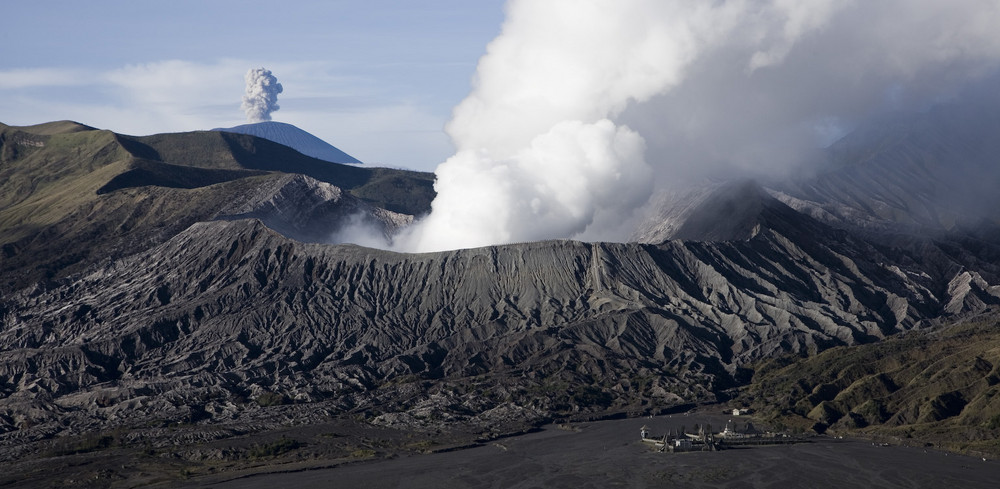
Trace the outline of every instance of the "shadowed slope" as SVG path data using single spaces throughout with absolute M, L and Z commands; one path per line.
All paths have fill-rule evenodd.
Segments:
M 383 168 L 369 168 L 338 164 L 306 156 L 290 148 L 268 140 L 250 135 L 211 131 L 199 131 L 189 133 L 165 134 L 141 137 L 122 136 L 122 144 L 137 156 L 179 166 L 219 170 L 252 170 L 303 174 L 348 190 L 372 204 L 392 211 L 414 215 L 427 213 L 433 196 L 433 174 Z

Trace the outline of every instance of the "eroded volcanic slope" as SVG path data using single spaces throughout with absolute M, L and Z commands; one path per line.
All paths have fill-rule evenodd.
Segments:
M 659 245 L 587 243 L 555 241 L 416 255 L 392 253 L 348 245 L 305 244 L 285 238 L 255 220 L 202 222 L 144 253 L 116 260 L 50 289 L 22 291 L 7 298 L 0 337 L 0 377 L 4 394 L 3 429 L 20 437 L 45 437 L 59 430 L 141 425 L 150 419 L 230 421 L 264 415 L 244 401 L 272 395 L 331 415 L 361 412 L 388 424 L 413 423 L 414 412 L 432 411 L 438 419 L 457 419 L 485 426 L 497 422 L 498 410 L 516 408 L 502 422 L 521 422 L 589 412 L 640 411 L 715 399 L 718 392 L 740 382 L 740 367 L 760 358 L 872 341 L 946 315 L 976 313 L 1000 301 L 994 267 L 950 242 L 918 255 L 872 245 L 806 217 L 751 186 L 743 190 L 760 201 L 747 240 L 723 242 L 670 241 Z M 453 386 L 451 398 L 441 393 L 444 385 Z
M 991 313 L 1000 302 L 1000 238 L 994 228 L 860 236 L 857 227 L 782 193 L 750 182 L 725 183 L 701 191 L 641 233 L 650 243 L 619 244 L 552 241 L 423 254 L 400 254 L 349 245 L 323 244 L 323 233 L 360 214 L 388 235 L 430 206 L 430 176 L 410 172 L 332 165 L 250 136 L 210 132 L 131 137 L 66 122 L 23 128 L 0 126 L 0 273 L 0 450 L 10 459 L 46 453 L 46 444 L 73 435 L 114 431 L 121 443 L 193 444 L 334 419 L 365 419 L 370 425 L 443 430 L 456 426 L 489 436 L 523 429 L 546 420 L 650 412 L 725 398 L 749 381 L 758 362 L 785 355 L 812 355 L 834 347 L 877 342 L 895 334 Z M 860 199 L 846 217 L 865 211 L 874 200 Z M 196 427 L 196 434 L 170 432 L 168 426 Z M 854 405 L 833 406 L 843 419 Z

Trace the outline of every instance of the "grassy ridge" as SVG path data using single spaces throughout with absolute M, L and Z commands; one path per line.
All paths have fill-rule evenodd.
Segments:
M 332 163 L 306 156 L 280 144 L 254 136 L 214 131 L 199 131 L 187 133 L 165 134 L 142 137 L 119 136 L 120 143 L 138 157 L 184 167 L 211 170 L 284 172 L 302 174 L 340 187 L 375 206 L 406 214 L 419 215 L 427 212 L 434 197 L 433 174 L 384 168 L 372 168 Z
M 805 359 L 784 358 L 768 361 L 757 367 L 753 380 L 741 398 L 774 422 L 788 426 L 810 427 L 818 431 L 869 436 L 910 444 L 928 444 L 958 451 L 1000 455 L 1000 320 L 956 324 L 933 332 L 913 332 L 874 344 L 834 348 Z
M 377 206 L 409 214 L 426 214 L 434 195 L 432 174 L 408 171 L 334 164 L 308 157 L 289 148 L 254 136 L 207 131 L 139 137 L 121 135 L 66 120 L 26 127 L 0 125 L 0 293 L 73 273 L 106 258 L 128 255 L 160 243 L 197 221 L 212 219 L 221 208 L 255 191 L 267 178 L 279 178 L 282 174 L 299 173 L 336 185 Z
M 97 190 L 115 175 L 125 170 L 132 156 L 115 143 L 113 133 L 106 131 L 90 131 L 46 136 L 34 135 L 6 128 L 0 135 L 4 141 L 0 150 L 0 228 L 0 245 L 20 239 L 35 229 L 57 223 L 81 206 L 95 199 Z
M 29 133 L 39 135 L 52 135 L 97 130 L 95 128 L 78 123 L 74 121 L 65 120 L 49 122 L 30 126 L 21 126 L 16 128 L 20 130 Z M 0 130 L 10 127 L 0 123 Z

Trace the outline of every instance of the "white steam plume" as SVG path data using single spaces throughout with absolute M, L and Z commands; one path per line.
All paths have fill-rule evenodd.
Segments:
M 249 122 L 253 123 L 271 120 L 271 112 L 278 110 L 277 97 L 283 91 L 283 87 L 272 74 L 270 70 L 263 68 L 257 68 L 248 70 L 245 76 L 246 86 L 241 107 L 245 112 Z
M 478 66 L 473 91 L 457 108 L 446 129 L 458 151 L 437 169 L 436 197 L 430 215 L 396 240 L 400 248 L 417 252 L 552 238 L 609 239 L 648 198 L 654 184 L 707 170 L 788 171 L 805 153 L 877 112 L 925 105 L 994 70 L 1000 57 L 1000 3 L 977 0 L 883 0 L 878 2 L 843 0 L 510 0 L 501 34 L 489 45 Z
M 593 224 L 608 224 L 646 202 L 652 189 L 652 170 L 645 160 L 645 143 L 638 133 L 613 121 L 631 102 L 642 102 L 675 84 L 686 66 L 697 57 L 699 50 L 717 34 L 708 22 L 730 19 L 735 10 L 727 5 L 715 6 L 702 2 L 682 16 L 680 6 L 655 1 L 639 2 L 558 0 L 554 1 L 513 1 L 507 5 L 508 18 L 499 37 L 490 44 L 478 67 L 474 91 L 457 107 L 447 128 L 458 153 L 437 168 L 436 197 L 431 214 L 399 241 L 407 248 L 423 251 L 552 238 L 575 237 L 594 232 Z

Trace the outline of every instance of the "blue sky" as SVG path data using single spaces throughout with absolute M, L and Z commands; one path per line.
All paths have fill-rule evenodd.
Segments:
M 122 133 L 139 135 L 226 127 L 245 123 L 240 104 L 244 87 L 243 74 L 250 68 L 267 67 L 284 87 L 273 120 L 295 124 L 370 164 L 431 170 L 454 151 L 442 129 L 454 106 L 468 94 L 477 61 L 499 30 L 504 17 L 503 0 L 455 0 L 273 1 L 221 0 L 121 1 L 97 0 L 88 2 L 35 0 L 4 5 L 0 58 L 0 122 L 19 126 L 66 118 Z

